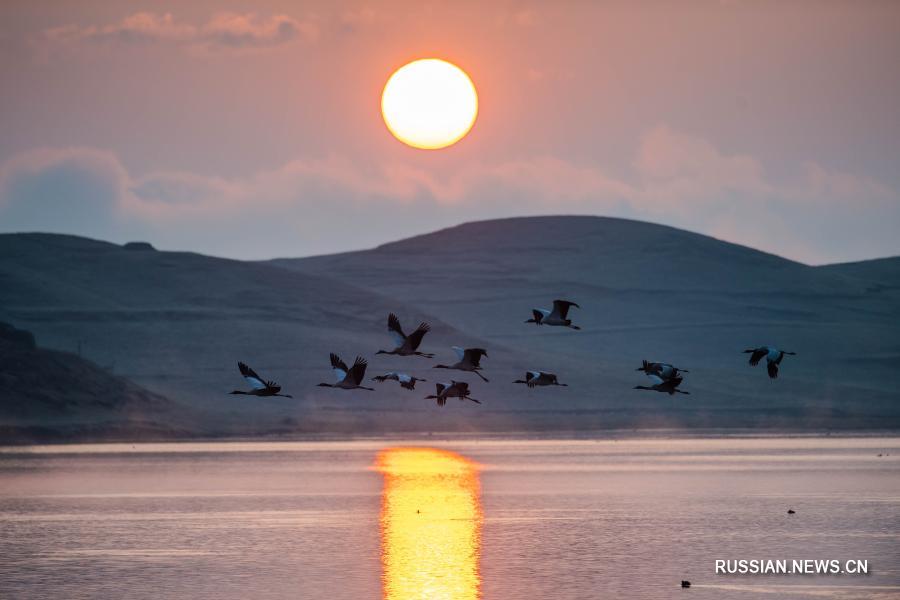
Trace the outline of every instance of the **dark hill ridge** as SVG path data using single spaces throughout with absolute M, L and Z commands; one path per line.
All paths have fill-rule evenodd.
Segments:
M 388 424 L 402 422 L 419 428 L 421 424 L 409 417 L 410 409 L 431 407 L 415 402 L 428 391 L 398 396 L 394 387 L 379 386 L 379 391 L 365 396 L 315 388 L 316 383 L 333 379 L 328 356 L 333 350 L 350 363 L 357 353 L 371 358 L 370 373 L 401 368 L 414 372 L 430 366 L 430 361 L 406 362 L 396 357 L 373 357 L 376 350 L 390 346 L 385 317 L 394 310 L 408 329 L 425 319 L 434 327 L 425 340 L 445 363 L 452 344 L 483 344 L 477 337 L 453 329 L 433 315 L 400 301 L 320 275 L 300 273 L 261 263 L 228 260 L 182 252 L 132 251 L 116 245 L 66 236 L 27 234 L 0 236 L 0 318 L 33 330 L 50 347 L 71 351 L 80 347 L 85 355 L 148 388 L 203 413 L 202 427 L 210 434 L 283 431 L 355 431 L 384 429 Z M 264 377 L 278 381 L 296 400 L 230 396 L 228 391 L 247 387 L 236 367 L 238 360 L 248 362 Z M 467 426 L 458 413 L 447 415 L 450 429 Z M 501 353 L 497 363 L 509 359 L 511 353 Z
M 374 252 L 406 252 L 417 249 L 435 251 L 436 247 L 451 253 L 457 250 L 482 250 L 486 247 L 493 247 L 502 252 L 554 250 L 571 247 L 572 243 L 583 249 L 604 249 L 610 252 L 619 253 L 638 251 L 646 256 L 670 255 L 677 250 L 679 255 L 684 256 L 685 252 L 706 254 L 706 258 L 719 262 L 731 262 L 739 260 L 745 263 L 755 262 L 770 267 L 781 267 L 800 264 L 781 257 L 669 226 L 628 219 L 585 216 L 542 216 L 538 217 L 517 217 L 464 223 L 460 225 L 384 244 L 375 248 Z
M 5 441 L 27 441 L 86 435 L 93 437 L 142 436 L 156 437 L 176 431 L 180 420 L 185 431 L 184 412 L 163 397 L 107 372 L 96 365 L 73 354 L 43 349 L 37 346 L 31 333 L 0 322 L 0 431 Z
M 879 284 L 892 289 L 900 289 L 900 257 L 889 257 L 886 258 L 821 266 L 819 269 L 825 272 L 863 280 Z
M 865 281 L 779 258 L 773 255 L 669 227 L 627 220 L 595 217 L 533 217 L 470 223 L 363 251 L 302 259 L 275 260 L 276 264 L 312 274 L 341 273 L 353 278 L 354 282 L 431 307 L 445 305 L 455 321 L 501 314 L 500 305 L 511 308 L 511 299 L 522 298 L 523 306 L 517 314 L 528 316 L 527 309 L 566 294 L 596 300 L 606 310 L 618 311 L 621 300 L 630 308 L 644 305 L 646 310 L 622 314 L 599 315 L 598 326 L 611 330 L 627 327 L 677 328 L 688 317 L 697 321 L 720 322 L 738 317 L 745 323 L 803 318 L 836 321 L 857 317 L 856 311 L 890 314 L 896 307 L 895 300 L 871 293 L 871 286 Z M 510 333 L 522 330 L 510 319 Z
M 534 217 L 469 223 L 365 251 L 274 262 L 307 273 L 344 273 L 358 284 L 424 306 L 452 325 L 490 341 L 543 357 L 537 367 L 551 363 L 593 398 L 575 401 L 580 408 L 599 404 L 626 413 L 636 411 L 635 368 L 642 358 L 671 361 L 692 370 L 685 387 L 694 391 L 687 412 L 664 406 L 664 415 L 713 423 L 758 421 L 803 426 L 824 419 L 837 428 L 864 414 L 889 415 L 898 424 L 900 375 L 883 371 L 887 361 L 900 359 L 900 347 L 895 342 L 900 331 L 900 298 L 874 290 L 869 282 L 670 227 L 626 220 L 594 217 Z M 554 298 L 569 298 L 582 304 L 570 314 L 584 330 L 572 332 L 523 325 L 532 307 L 548 307 Z M 778 383 L 747 367 L 743 348 L 768 343 L 797 351 L 799 356 L 785 365 Z
M 303 259 L 307 263 L 338 264 L 352 269 L 356 262 L 350 258 L 366 256 L 366 265 L 391 267 L 397 261 L 417 270 L 419 277 L 440 276 L 441 267 L 469 268 L 473 277 L 498 274 L 533 281 L 565 274 L 591 280 L 597 268 L 602 268 L 603 285 L 610 288 L 658 290 L 663 289 L 700 291 L 727 287 L 736 292 L 788 291 L 794 289 L 803 293 L 845 291 L 846 283 L 802 264 L 760 251 L 671 227 L 638 221 L 600 217 L 547 216 L 513 218 L 473 222 L 382 245 L 372 250 Z
M 360 252 L 261 263 L 227 260 L 181 252 L 129 251 L 120 246 L 72 237 L 30 234 L 0 236 L 0 318 L 35 331 L 44 344 L 67 351 L 81 345 L 86 356 L 179 403 L 202 412 L 206 433 L 444 431 L 506 431 L 657 427 L 741 427 L 807 429 L 897 428 L 900 423 L 900 373 L 886 367 L 900 360 L 898 299 L 867 281 L 673 228 L 625 220 L 585 217 L 540 217 L 471 223 Z M 404 370 L 430 380 L 414 392 L 376 383 L 377 392 L 345 392 L 314 387 L 331 378 L 327 355 L 335 350 L 349 362 L 358 353 L 370 359 L 369 376 L 386 370 Z M 423 349 L 437 353 L 435 360 L 374 355 L 377 349 L 390 347 L 384 323 L 388 311 L 397 312 L 407 329 L 424 319 L 433 325 Z M 635 369 L 642 359 L 668 360 L 692 371 L 683 386 L 693 394 L 676 398 L 631 389 L 644 379 Z M 523 324 L 533 306 L 548 306 L 556 297 L 568 297 L 582 304 L 571 315 L 584 330 L 576 332 Z M 234 365 L 242 359 L 296 397 L 292 400 L 227 396 L 227 391 L 245 386 Z M 486 384 L 468 374 L 431 369 L 434 363 L 452 361 L 452 344 L 487 346 Z M 778 382 L 747 366 L 743 348 L 769 342 L 799 352 L 784 363 Z M 434 381 L 469 380 L 484 406 L 452 403 L 442 410 L 423 400 Z M 555 371 L 569 388 L 532 390 L 510 384 L 528 368 Z

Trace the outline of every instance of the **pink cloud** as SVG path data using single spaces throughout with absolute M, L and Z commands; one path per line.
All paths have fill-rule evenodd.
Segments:
M 649 181 L 666 181 L 685 191 L 703 189 L 710 193 L 730 188 L 761 193 L 767 190 L 762 167 L 755 158 L 744 155 L 725 155 L 707 141 L 662 126 L 649 131 L 642 138 L 634 165 L 639 174 Z M 690 185 L 684 186 L 689 181 Z
M 826 169 L 817 163 L 809 161 L 803 164 L 802 171 L 802 179 L 794 196 L 800 199 L 806 199 L 810 200 L 831 198 L 843 201 L 877 203 L 881 204 L 898 201 L 898 194 L 885 185 L 873 179 Z
M 204 23 L 198 25 L 179 21 L 170 13 L 139 12 L 126 17 L 116 23 L 101 25 L 81 25 L 69 24 L 47 29 L 43 33 L 44 41 L 52 45 L 65 45 L 70 46 L 80 43 L 130 44 L 137 43 L 169 43 L 197 49 L 255 49 L 276 47 L 299 40 L 315 41 L 319 32 L 315 19 L 302 20 L 282 14 L 263 16 L 252 13 L 217 13 Z
M 286 15 L 276 15 L 266 18 L 262 18 L 254 14 L 222 13 L 215 16 L 207 23 L 201 27 L 201 38 L 208 43 L 234 47 L 267 47 L 279 45 L 299 39 L 314 41 L 319 33 L 318 26 L 311 20 L 302 21 Z
M 366 235 L 343 240 L 346 245 L 388 241 L 399 236 L 394 227 L 378 223 L 385 219 L 422 223 L 420 231 L 451 224 L 440 219 L 469 220 L 503 215 L 576 213 L 615 215 L 659 221 L 809 261 L 824 260 L 839 237 L 844 245 L 863 244 L 853 234 L 868 223 L 877 228 L 898 220 L 897 195 L 885 185 L 865 178 L 826 169 L 814 163 L 807 163 L 786 183 L 780 184 L 768 179 L 758 159 L 724 153 L 706 141 L 663 127 L 648 132 L 638 143 L 631 175 L 614 175 L 594 165 L 579 165 L 551 156 L 474 163 L 454 171 L 427 170 L 407 162 L 384 162 L 366 166 L 341 156 L 297 160 L 245 177 L 226 178 L 167 171 L 134 178 L 111 153 L 89 149 L 43 150 L 19 156 L 0 168 L 0 218 L 5 205 L 36 200 L 15 190 L 38 188 L 16 187 L 9 182 L 38 181 L 63 166 L 69 171 L 82 171 L 95 190 L 97 181 L 109 182 L 101 188 L 114 197 L 112 210 L 122 222 L 139 223 L 169 233 L 190 224 L 205 223 L 228 232 L 246 222 L 257 224 L 268 218 L 291 228 L 300 236 L 321 238 L 328 231 L 358 230 Z M 854 210 L 861 203 L 867 203 L 867 211 Z
M 40 148 L 17 155 L 0 166 L 0 207 L 18 181 L 29 178 L 38 177 L 50 169 L 63 167 L 74 171 L 88 173 L 106 181 L 115 192 L 116 199 L 125 199 L 130 195 L 129 186 L 130 178 L 128 172 L 113 153 L 93 148 L 80 147 L 70 148 Z
M 339 17 L 340 22 L 345 28 L 354 29 L 369 25 L 375 21 L 377 14 L 371 7 L 361 7 L 356 9 L 349 9 L 342 11 Z

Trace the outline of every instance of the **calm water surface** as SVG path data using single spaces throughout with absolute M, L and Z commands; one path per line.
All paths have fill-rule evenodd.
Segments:
M 571 441 L 529 440 L 135 444 L 0 448 L 0 598 L 211 598 L 444 599 L 753 598 L 900 598 L 900 438 L 703 439 Z M 870 575 L 716 576 L 715 559 L 781 559 L 825 558 L 868 560 Z M 693 582 L 689 590 L 679 589 L 682 578 Z

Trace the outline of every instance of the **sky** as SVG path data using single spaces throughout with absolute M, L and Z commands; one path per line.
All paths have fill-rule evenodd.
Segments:
M 813 264 L 900 255 L 900 3 L 888 1 L 491 2 L 113 1 L 6 0 L 0 9 L 0 232 L 35 231 L 70 233 L 118 242 L 146 239 L 158 247 L 246 259 L 310 255 L 364 248 L 472 220 L 522 215 L 571 214 L 618 216 L 672 225 Z M 392 138 L 380 115 L 380 94 L 392 72 L 413 59 L 440 57 L 465 69 L 479 92 L 479 116 L 472 131 L 455 146 L 435 151 L 413 149 Z

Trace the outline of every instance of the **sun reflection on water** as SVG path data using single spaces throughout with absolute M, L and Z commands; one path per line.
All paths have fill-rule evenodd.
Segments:
M 383 597 L 387 600 L 455 600 L 480 598 L 480 579 L 479 566 L 482 513 L 480 498 L 479 464 L 455 453 L 439 449 L 399 447 L 381 451 L 376 460 L 376 468 L 384 477 L 380 523 L 381 527 L 383 578 Z

